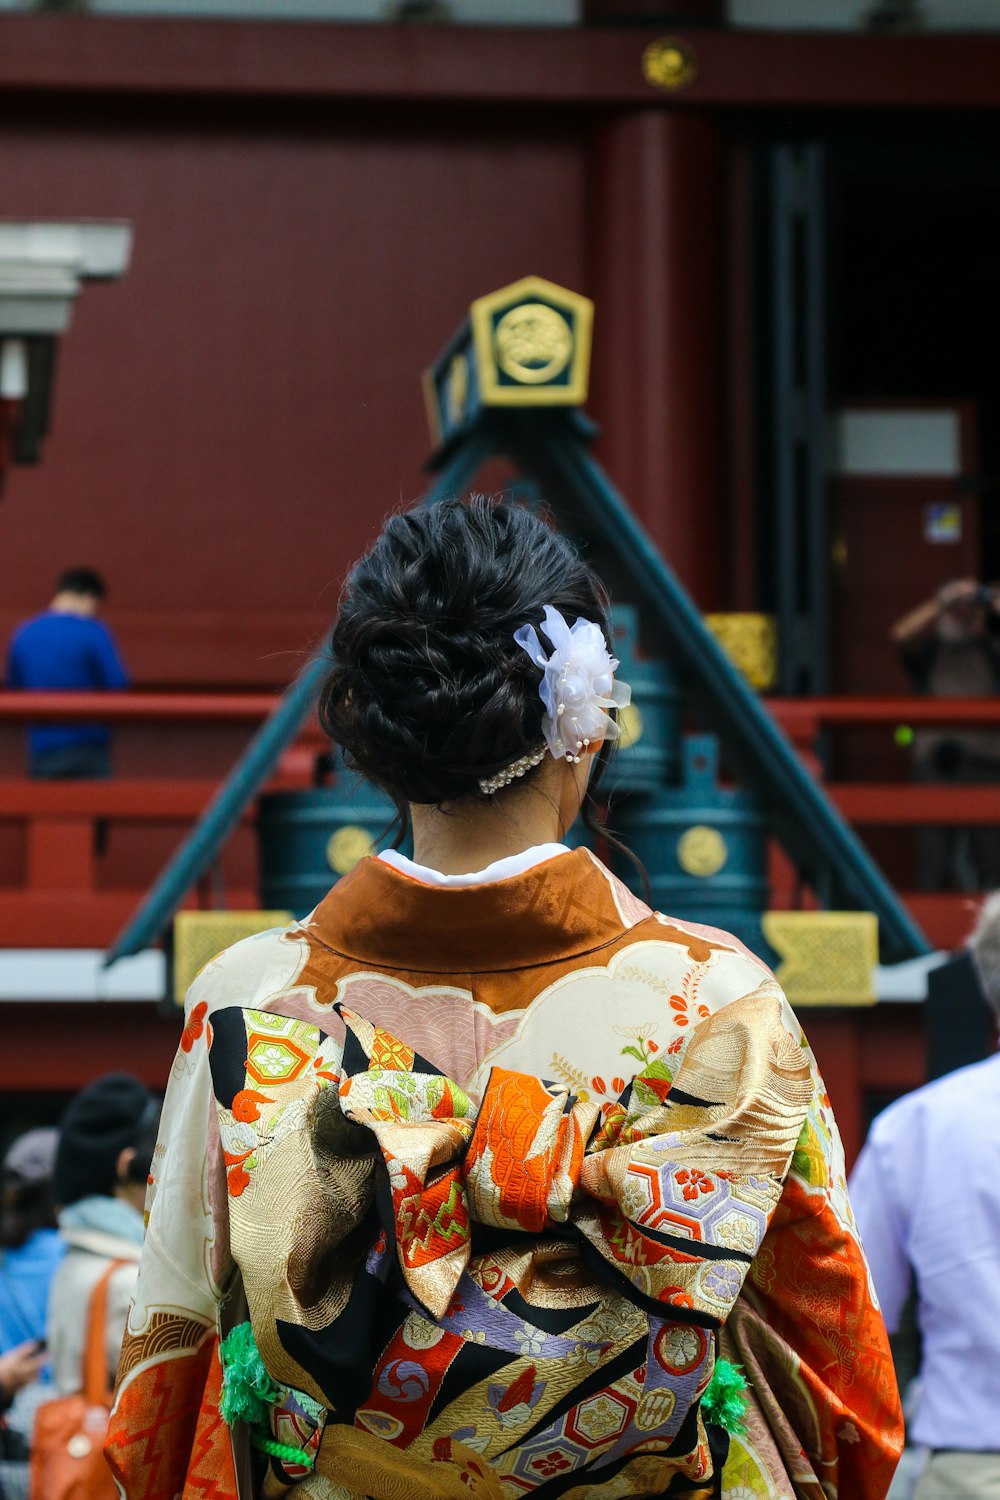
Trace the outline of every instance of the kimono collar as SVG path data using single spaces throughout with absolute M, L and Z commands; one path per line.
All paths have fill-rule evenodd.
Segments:
M 386 968 L 433 974 L 493 973 L 564 961 L 608 945 L 649 912 L 587 849 L 567 851 L 508 878 L 477 885 L 446 887 L 423 884 L 376 858 L 365 858 L 331 890 L 315 911 L 309 925 L 310 935 L 345 957 Z

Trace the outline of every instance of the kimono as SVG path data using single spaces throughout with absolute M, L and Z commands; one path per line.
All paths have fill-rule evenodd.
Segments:
M 767 968 L 730 936 L 650 911 L 587 850 L 560 853 L 504 879 L 454 888 L 428 884 L 377 857 L 363 860 L 305 921 L 240 942 L 211 961 L 192 986 L 151 1172 L 147 1237 L 122 1355 L 106 1454 L 126 1500 L 411 1497 L 685 1496 L 690 1500 L 884 1500 L 902 1445 L 902 1418 L 887 1338 L 847 1195 L 843 1152 L 825 1088 L 801 1028 Z M 258 1348 L 267 1396 L 256 1418 L 228 1425 L 220 1406 L 234 1329 Z M 747 1384 L 744 1419 L 724 1425 L 709 1402 L 718 1360 L 739 1365 Z

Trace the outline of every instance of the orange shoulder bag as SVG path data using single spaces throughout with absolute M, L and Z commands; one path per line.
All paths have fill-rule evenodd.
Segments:
M 118 1500 L 118 1491 L 102 1453 L 114 1395 L 109 1384 L 106 1359 L 106 1332 L 108 1285 L 115 1270 L 128 1262 L 114 1261 L 93 1288 L 89 1304 L 84 1364 L 84 1386 L 81 1392 L 42 1403 L 36 1413 L 30 1459 L 29 1500 Z

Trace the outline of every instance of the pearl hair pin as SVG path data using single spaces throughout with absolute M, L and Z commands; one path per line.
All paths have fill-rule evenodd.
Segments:
M 478 784 L 482 793 L 491 796 L 525 774 L 539 764 L 545 757 L 548 752 L 548 746 L 544 744 L 535 751 L 518 759 L 490 778 L 481 779 Z

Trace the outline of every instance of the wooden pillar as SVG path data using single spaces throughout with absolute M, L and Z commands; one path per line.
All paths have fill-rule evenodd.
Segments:
M 658 108 L 618 116 L 596 128 L 593 143 L 590 214 L 590 284 L 596 305 L 591 410 L 605 432 L 597 453 L 697 603 L 704 610 L 726 608 L 726 539 L 722 531 L 726 408 L 724 317 L 725 144 L 722 125 L 696 112 Z

